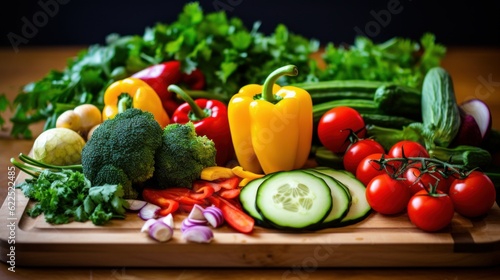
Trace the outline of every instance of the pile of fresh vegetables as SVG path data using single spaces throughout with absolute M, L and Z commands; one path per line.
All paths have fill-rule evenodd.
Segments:
M 411 222 L 424 231 L 438 231 L 448 226 L 455 213 L 471 218 L 486 216 L 499 192 L 494 189 L 500 175 L 491 155 L 499 152 L 500 133 L 491 129 L 491 115 L 485 103 L 477 98 L 458 105 L 449 72 L 438 66 L 446 48 L 434 42 L 432 34 L 425 34 L 419 43 L 397 37 L 380 45 L 360 36 L 351 47 L 342 47 L 326 44 L 321 61 L 311 56 L 318 50 L 318 42 L 290 33 L 282 24 L 269 36 L 259 33 L 256 26 L 248 31 L 237 18 L 228 19 L 223 12 L 204 14 L 196 2 L 185 6 L 177 21 L 148 28 L 143 36 L 111 36 L 108 45 L 91 47 L 72 60 L 64 72 L 53 71 L 41 80 L 26 86 L 13 103 L 16 109 L 12 134 L 17 136 L 35 121 L 46 120 L 45 131 L 35 140 L 33 157 L 22 155 L 12 163 L 33 177 L 20 185 L 26 196 L 39 202 L 31 212 L 34 216 L 44 213 L 49 222 L 60 223 L 90 220 L 100 226 L 114 217 L 126 218 L 124 208 L 146 221 L 142 230 L 158 241 L 168 241 L 173 235 L 175 215 L 186 215 L 180 227 L 186 241 L 209 242 L 214 238 L 211 229 L 227 224 L 240 233 L 251 234 L 255 226 L 291 231 L 308 231 L 352 225 L 369 217 L 374 212 L 384 215 L 399 215 L 406 212 Z M 57 207 L 58 195 L 74 202 L 66 212 Z M 69 183 L 57 183 L 61 176 Z

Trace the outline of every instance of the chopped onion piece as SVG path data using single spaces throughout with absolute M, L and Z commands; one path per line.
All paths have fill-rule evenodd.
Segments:
M 128 199 L 126 200 L 128 204 L 126 207 L 126 209 L 134 211 L 138 211 L 142 209 L 147 203 L 146 201 L 133 199 Z
M 211 242 L 214 236 L 212 231 L 209 227 L 205 226 L 201 226 L 199 225 L 197 226 L 193 226 L 188 228 L 184 231 L 182 235 L 185 240 L 193 242 L 202 243 L 207 243 Z
M 162 223 L 163 222 L 172 228 L 174 228 L 174 221 L 173 216 L 171 213 L 161 219 Z
M 205 219 L 201 220 L 192 219 L 188 217 L 184 219 L 181 225 L 181 232 L 185 231 L 188 228 L 195 226 L 205 226 L 207 225 L 207 221 Z
M 188 218 L 196 220 L 203 220 L 205 219 L 203 215 L 203 212 L 204 208 L 197 204 L 195 204 L 190 212 L 188 216 Z
M 158 241 L 163 242 L 167 241 L 172 238 L 173 234 L 173 229 L 162 221 L 156 221 L 156 222 L 152 224 L 149 228 L 149 236 Z
M 152 219 L 148 219 L 143 225 L 141 229 L 141 232 L 145 232 L 149 231 L 150 226 L 156 222 L 157 220 L 153 218 Z
M 161 208 L 160 207 L 156 205 L 151 203 L 147 203 L 144 207 L 141 208 L 138 214 L 140 218 L 141 218 L 144 220 L 154 219 L 158 218 L 158 212 L 159 212 Z
M 212 227 L 217 228 L 221 226 L 224 222 L 224 218 L 221 210 L 217 207 L 212 205 L 204 209 L 203 214 L 203 215 L 208 222 Z

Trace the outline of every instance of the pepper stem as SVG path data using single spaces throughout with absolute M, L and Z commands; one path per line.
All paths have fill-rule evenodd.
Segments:
M 133 101 L 132 97 L 128 94 L 126 93 L 122 93 L 118 98 L 118 102 L 117 106 L 118 110 L 118 113 L 121 113 L 130 108 L 133 106 Z
M 189 104 L 190 108 L 196 119 L 200 119 L 200 120 L 205 118 L 209 115 L 202 109 L 198 105 L 190 96 L 189 94 L 188 94 L 178 86 L 173 84 L 172 84 L 168 86 L 168 91 L 173 92 L 179 95 L 185 101 Z
M 281 77 L 285 75 L 288 76 L 294 76 L 298 75 L 298 70 L 296 66 L 294 65 L 287 65 L 282 67 L 281 67 L 272 72 L 266 79 L 263 85 L 262 98 L 267 101 L 272 103 L 276 103 L 276 99 L 273 93 L 273 87 L 277 80 Z

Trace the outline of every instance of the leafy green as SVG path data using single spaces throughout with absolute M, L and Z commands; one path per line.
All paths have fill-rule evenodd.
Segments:
M 44 214 L 46 221 L 53 224 L 64 224 L 73 221 L 84 222 L 90 220 L 96 225 L 102 225 L 114 218 L 123 218 L 125 213 L 125 208 L 126 202 L 123 198 L 123 190 L 121 185 L 114 185 L 92 186 L 90 182 L 81 172 L 68 170 L 64 170 L 56 172 L 48 170 L 43 170 L 37 178 L 26 179 L 23 183 L 18 186 L 23 192 L 25 196 L 36 201 L 35 205 L 27 211 L 29 216 L 34 217 Z
M 6 109 L 10 107 L 10 103 L 5 94 L 0 94 L 0 112 L 6 111 Z M 5 125 L 5 120 L 0 116 L 0 129 L 3 128 L 4 123 Z
M 438 66 L 441 60 L 445 55 L 446 51 L 445 47 L 435 42 L 435 35 L 426 32 L 422 37 L 419 43 L 409 39 L 396 37 L 382 43 L 376 44 L 369 38 L 360 36 L 355 39 L 354 45 L 346 47 L 343 46 L 337 47 L 331 43 L 327 44 L 323 58 L 326 64 L 326 68 L 318 75 L 320 80 L 330 79 L 335 80 L 355 79 L 366 80 L 389 81 L 399 85 L 420 89 L 422 85 L 424 77 L 428 70 L 433 67 Z
M 91 103 L 103 108 L 103 92 L 113 82 L 128 76 L 150 65 L 174 59 L 181 60 L 184 72 L 189 72 L 198 67 L 206 76 L 206 91 L 222 95 L 226 101 L 244 85 L 251 83 L 262 83 L 271 72 L 285 64 L 293 64 L 298 67 L 299 75 L 277 81 L 283 85 L 301 82 L 340 79 L 359 79 L 392 81 L 407 86 L 418 87 L 426 70 L 437 65 L 445 52 L 445 48 L 435 43 L 433 35 L 427 34 L 423 36 L 420 44 L 408 39 L 396 38 L 377 45 L 368 38 L 362 37 L 356 38 L 354 45 L 349 47 L 337 46 L 327 42 L 323 59 L 327 65 L 325 69 L 318 66 L 318 61 L 310 56 L 319 50 L 320 45 L 319 41 L 290 32 L 285 25 L 279 24 L 271 34 L 264 34 L 259 31 L 260 22 L 255 22 L 251 29 L 245 26 L 240 18 L 235 17 L 229 18 L 224 11 L 205 13 L 197 1 L 186 4 L 176 20 L 170 23 L 158 23 L 151 27 L 147 27 L 142 35 L 127 35 L 109 34 L 104 45 L 92 45 L 68 61 L 67 67 L 62 71 L 54 70 L 38 81 L 26 85 L 13 102 L 15 109 L 12 119 L 13 127 L 11 134 L 15 136 L 32 137 L 28 125 L 41 121 L 46 121 L 44 130 L 54 126 L 58 115 L 64 111 L 83 103 Z

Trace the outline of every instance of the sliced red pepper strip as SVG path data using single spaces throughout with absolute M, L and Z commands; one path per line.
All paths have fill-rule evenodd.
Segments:
M 240 178 L 236 176 L 233 177 L 224 179 L 220 179 L 213 182 L 217 183 L 222 189 L 234 189 L 238 188 L 239 184 Z
M 225 199 L 216 194 L 211 195 L 213 196 L 208 197 L 208 200 L 214 205 L 221 209 L 225 220 L 231 227 L 238 231 L 242 233 L 251 233 L 253 230 L 255 222 L 254 219 Z
M 195 199 L 202 200 L 210 196 L 214 193 L 214 189 L 210 186 L 204 186 L 200 188 L 199 188 L 193 192 L 190 196 L 191 198 Z
M 197 180 L 193 182 L 192 186 L 194 191 L 198 191 L 200 189 L 204 187 L 210 187 L 215 191 L 213 192 L 218 192 L 221 188 L 222 187 L 218 184 L 214 182 L 203 180 Z
M 162 209 L 158 212 L 161 216 L 165 216 L 169 214 L 170 213 L 174 213 L 179 207 L 179 202 L 169 198 L 167 198 L 161 195 L 157 190 L 149 189 L 144 189 L 142 193 L 144 199 L 148 202 L 156 205 L 160 207 Z
M 168 188 L 170 189 L 155 190 L 151 189 L 147 189 L 143 190 L 143 194 L 144 198 L 148 197 L 152 198 L 156 196 L 161 197 L 165 199 L 169 199 L 174 200 L 182 204 L 203 204 L 206 202 L 202 199 L 191 198 L 192 191 L 186 188 Z
M 229 199 L 233 199 L 238 197 L 240 193 L 240 189 L 238 188 L 234 189 L 221 189 L 218 193 L 222 198 Z
M 165 208 L 162 207 L 160 211 L 157 213 L 161 216 L 167 216 L 168 214 L 172 214 L 176 212 L 179 208 L 179 204 L 180 205 L 177 201 L 173 200 L 169 200 L 169 207 Z

